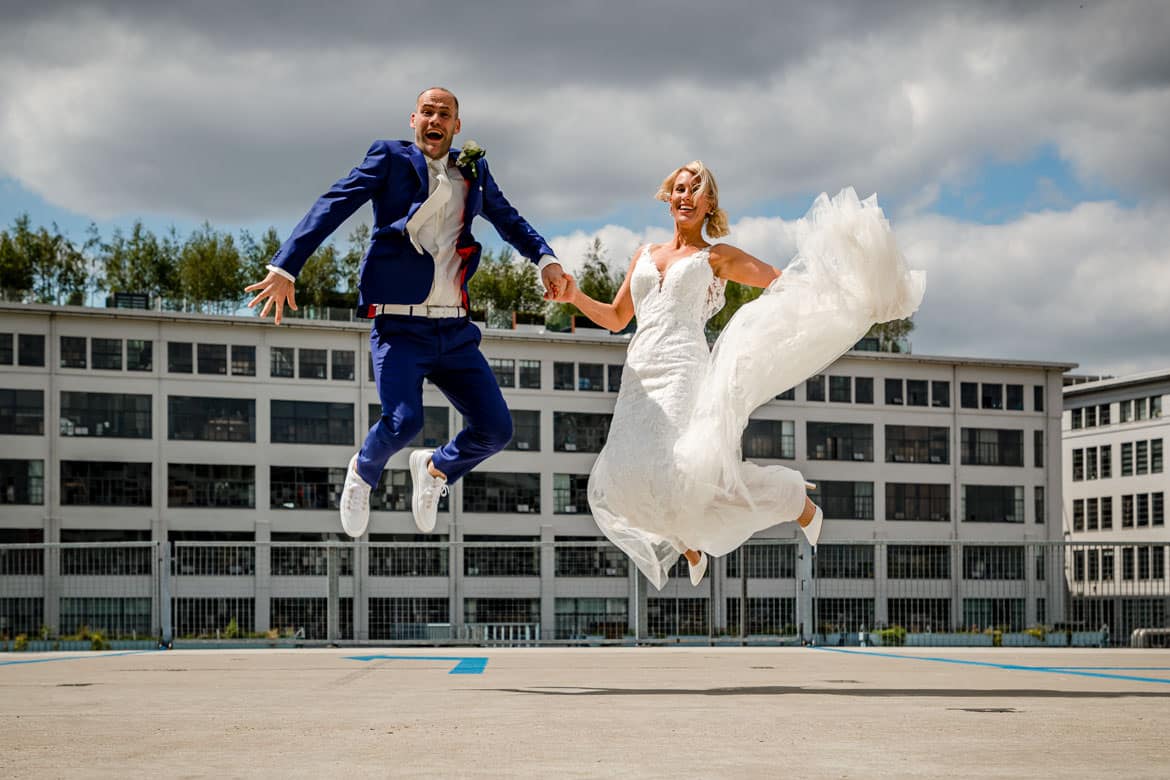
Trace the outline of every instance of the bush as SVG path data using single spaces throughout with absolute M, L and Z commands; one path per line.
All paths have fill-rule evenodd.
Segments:
M 13 649 L 15 651 L 27 651 L 29 639 L 27 635 L 22 633 L 17 635 L 14 640 Z
M 233 616 L 224 631 L 224 638 L 231 639 L 239 638 L 240 632 L 238 622 L 235 616 Z
M 89 637 L 91 644 L 91 650 L 96 651 L 109 650 L 109 644 L 105 639 L 103 635 L 100 631 L 91 631 Z
M 906 640 L 907 630 L 901 626 L 895 625 L 888 628 L 876 631 L 875 633 L 880 639 L 882 646 L 905 646 Z

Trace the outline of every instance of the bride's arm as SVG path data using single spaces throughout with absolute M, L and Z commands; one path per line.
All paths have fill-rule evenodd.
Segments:
M 581 292 L 575 281 L 570 275 L 566 274 L 569 284 L 563 301 L 575 305 L 582 313 L 596 324 L 613 332 L 622 331 L 634 316 L 634 309 L 630 287 L 630 280 L 640 252 L 640 247 L 632 259 L 625 278 L 612 303 L 607 304 L 595 300 Z
M 717 277 L 756 287 L 766 287 L 781 275 L 780 270 L 731 245 L 719 244 L 712 246 L 710 254 L 712 269 Z

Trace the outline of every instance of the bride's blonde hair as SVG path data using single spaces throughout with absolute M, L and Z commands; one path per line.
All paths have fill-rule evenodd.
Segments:
M 705 194 L 709 202 L 709 210 L 704 224 L 707 235 L 712 238 L 718 238 L 729 234 L 728 218 L 726 212 L 719 207 L 718 186 L 712 173 L 699 159 L 678 168 L 664 179 L 655 197 L 659 200 L 669 203 L 671 195 L 677 176 L 685 170 L 698 179 L 699 184 L 695 191 L 696 196 Z

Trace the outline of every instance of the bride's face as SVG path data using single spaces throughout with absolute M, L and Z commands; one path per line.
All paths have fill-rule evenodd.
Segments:
M 704 194 L 696 194 L 700 183 L 699 178 L 686 169 L 679 173 L 674 182 L 670 198 L 670 212 L 677 225 L 681 228 L 701 227 L 710 209 L 709 198 Z

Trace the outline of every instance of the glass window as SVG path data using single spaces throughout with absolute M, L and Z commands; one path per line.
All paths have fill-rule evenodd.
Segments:
M 60 465 L 61 481 L 61 504 L 74 506 L 83 505 L 134 506 L 151 507 L 151 479 L 152 463 L 136 463 L 63 460 Z
M 561 452 L 578 452 L 599 453 L 606 440 L 612 415 L 602 413 L 554 412 L 554 450 Z
M 243 345 L 233 344 L 231 347 L 231 373 L 235 376 L 255 376 L 256 372 L 256 348 L 252 345 Z
M 1132 417 L 1132 401 L 1129 400 L 1119 402 L 1119 410 L 1120 422 L 1123 423 L 1130 421 Z
M 1083 409 L 1084 421 L 1084 427 L 1088 428 L 1096 426 L 1096 406 L 1088 406 Z
M 816 559 L 816 578 L 821 579 L 874 579 L 874 549 L 873 545 L 853 544 L 823 544 L 818 547 Z M 827 616 L 822 607 L 819 611 L 823 619 Z
M 45 336 L 38 334 L 19 334 L 17 339 L 18 345 L 18 362 L 19 366 L 40 367 L 45 366 Z
M 255 400 L 248 398 L 232 398 L 168 396 L 168 439 L 175 440 L 244 442 L 255 442 Z
M 995 466 L 1023 466 L 1023 430 L 961 428 L 961 464 L 966 465 Z
M 272 399 L 270 403 L 271 427 L 271 442 L 277 443 L 353 445 L 354 441 L 354 413 L 352 404 L 283 400 Z
M 574 363 L 568 362 L 554 362 L 554 390 L 575 390 Z
M 1150 441 L 1150 473 L 1156 474 L 1163 472 L 1163 439 L 1155 439 Z
M 1110 416 L 1111 404 L 1103 404 L 1098 407 L 1098 424 L 1102 426 L 1106 426 L 1110 425 Z
M 888 405 L 903 405 L 904 401 L 903 390 L 903 379 L 894 379 L 888 378 L 884 380 L 885 394 L 885 403 Z
M 817 375 L 809 378 L 806 382 L 806 400 L 810 402 L 817 402 L 825 400 L 825 379 L 823 375 Z
M 0 504 L 15 505 L 39 505 L 44 503 L 44 460 L 30 460 L 0 459 Z M 4 574 L 3 556 L 0 552 L 0 575 Z M 4 543 L 0 537 L 0 544 Z
M 1149 399 L 1150 415 L 1150 419 L 1156 419 L 1161 417 L 1162 411 L 1162 396 L 1154 396 Z
M 978 408 L 978 387 L 977 383 L 969 382 L 961 382 L 961 408 Z
M 832 402 L 847 403 L 852 403 L 852 378 L 849 376 L 829 376 L 829 399 Z
M 836 481 L 818 480 L 816 489 L 810 491 L 809 496 L 812 501 L 823 508 L 825 518 L 873 521 L 874 517 L 874 482 Z
M 270 372 L 271 377 L 291 378 L 295 376 L 294 368 L 295 366 L 295 349 L 291 347 L 272 347 L 270 354 L 271 363 Z
M 299 353 L 299 378 L 304 379 L 328 379 L 327 350 L 323 349 L 314 349 L 300 348 Z
M 589 508 L 587 496 L 588 474 L 554 474 L 553 484 L 554 496 L 554 506 L 553 510 L 555 514 L 580 514 L 589 512 Z M 558 549 L 558 555 L 563 551 Z
M 61 401 L 60 432 L 62 436 L 77 437 L 110 437 L 151 439 L 152 399 L 151 395 L 75 392 L 62 390 Z
M 448 598 L 414 597 L 370 598 L 369 600 L 369 639 L 374 640 L 426 640 L 428 631 L 427 624 L 446 624 L 450 623 Z M 380 574 L 376 576 L 447 576 L 446 550 L 434 550 L 425 552 L 442 553 L 442 572 L 425 575 L 412 573 L 420 569 L 419 564 L 411 564 L 407 574 Z M 396 556 L 393 562 L 387 564 L 383 570 L 395 572 L 407 564 L 399 563 L 396 554 L 401 551 L 392 548 L 384 551 L 390 556 Z M 422 568 L 426 572 L 438 572 L 434 567 L 438 562 L 437 558 L 428 565 L 432 568 Z M 371 547 L 371 554 L 383 551 Z M 405 552 L 417 552 L 412 549 Z M 371 567 L 374 560 L 371 556 Z
M 605 366 L 601 364 L 585 363 L 578 364 L 578 389 L 584 391 L 595 391 L 599 392 L 604 390 L 604 382 L 603 378 Z
M 1079 408 L 1071 410 L 1070 415 L 1070 425 L 1073 430 L 1082 429 L 1083 414 L 1083 410 Z
M 979 485 L 962 485 L 962 515 L 964 522 L 1024 523 L 1023 486 Z
M 1072 450 L 1072 481 L 1082 481 L 1084 478 L 1084 450 L 1080 448 Z
M 1104 445 L 1100 447 L 1100 470 L 1102 479 L 1108 479 L 1112 477 L 1111 459 L 1112 445 Z
M 795 388 L 790 388 L 775 397 L 775 400 L 786 401 L 795 401 Z
M 807 457 L 811 460 L 832 460 L 873 461 L 873 426 L 869 424 L 835 423 L 811 421 L 806 423 L 807 447 Z
M 1073 528 L 1074 532 L 1084 532 L 1084 499 L 1075 499 L 1073 502 Z
M 923 463 L 944 464 L 949 463 L 949 441 L 950 429 L 945 427 L 908 426 L 887 425 L 885 429 L 886 449 L 886 463 Z
M 1033 451 L 1034 453 L 1034 467 L 1040 468 L 1044 466 L 1044 432 L 1040 430 L 1035 430 L 1034 435 Z M 1101 454 L 1104 456 L 1104 452 Z
M 44 395 L 42 390 L 4 389 L 0 387 L 0 435 L 44 435 Z
M 1122 443 L 1120 451 L 1121 467 L 1121 476 L 1133 476 L 1133 443 Z M 1077 477 L 1075 475 L 1075 451 L 1074 454 L 1074 481 Z
M 368 572 L 371 577 L 449 577 L 449 558 L 446 534 L 371 534 L 370 539 Z M 439 622 L 447 622 L 445 617 L 447 600 L 443 597 L 443 618 Z M 425 638 L 425 625 L 422 630 L 417 638 Z M 409 500 L 403 507 L 409 511 Z M 378 543 L 399 543 L 384 546 Z M 409 483 L 409 475 L 404 471 L 404 475 Z M 371 638 L 374 638 L 373 628 L 371 624 Z M 387 635 L 379 638 L 394 638 Z M 371 604 L 371 617 L 374 610 Z M 445 495 L 440 501 L 447 500 Z
M 998 546 L 968 545 L 963 547 L 963 578 L 970 580 L 1024 580 L 1026 576 L 1025 550 L 1024 546 Z
M 1122 511 L 1121 524 L 1121 528 L 1132 528 L 1134 525 L 1134 495 L 1122 495 L 1121 500 Z
M 935 380 L 930 382 L 930 406 L 941 408 L 950 408 L 950 381 Z
M 887 578 L 892 579 L 931 579 L 946 580 L 950 579 L 951 559 L 950 548 L 944 545 L 913 545 L 891 544 L 887 549 Z M 891 624 L 896 623 L 891 618 Z
M 1112 496 L 1101 497 L 1099 510 L 1100 514 L 1100 526 L 1102 530 L 1111 530 L 1113 526 L 1112 521 L 1113 500 Z M 1042 488 L 1036 488 L 1042 492 Z M 1038 518 L 1037 522 L 1041 522 Z
M 1036 524 L 1045 524 L 1045 507 L 1044 486 L 1034 486 L 1034 512 L 1035 516 L 1034 520 Z M 1104 502 L 1102 508 L 1102 518 L 1104 518 Z
M 320 467 L 270 466 L 270 509 L 337 509 L 345 478 L 345 467 Z M 405 499 L 401 507 L 388 507 L 379 503 L 385 493 L 383 483 L 394 471 L 384 471 L 378 487 L 371 492 L 371 508 L 375 510 L 409 508 L 409 498 Z M 409 496 L 409 472 L 400 471 L 402 481 L 407 483 L 406 495 Z
M 928 406 L 929 401 L 928 392 L 929 384 L 927 380 L 908 380 L 906 382 L 906 397 L 907 405 L 912 406 Z
M 338 381 L 353 381 L 355 377 L 355 352 L 352 350 L 333 350 L 331 353 L 332 368 L 331 375 L 333 380 Z
M 15 346 L 14 334 L 10 333 L 0 333 L 0 365 L 13 365 L 15 354 Z
M 1036 385 L 1034 388 L 1033 399 L 1034 411 L 1040 412 L 1044 411 L 1044 386 L 1040 385 Z
M 519 387 L 525 389 L 541 389 L 541 361 L 537 360 L 520 359 L 518 363 Z
M 512 409 L 511 413 L 513 421 L 513 436 L 505 449 L 525 451 L 537 451 L 541 450 L 540 441 L 540 411 L 518 410 Z
M 1003 386 L 999 384 L 994 384 L 984 383 L 981 387 L 981 408 L 986 409 L 1003 409 Z
M 750 458 L 789 459 L 795 458 L 795 433 L 793 421 L 750 419 L 743 435 L 742 450 L 744 456 Z
M 168 342 L 168 371 L 171 373 L 193 373 L 193 348 L 191 343 L 183 342 Z
M 919 521 L 950 522 L 950 484 L 886 483 L 886 521 Z
M 199 374 L 227 375 L 227 344 L 210 344 L 198 343 L 197 348 L 197 370 Z
M 872 404 L 874 399 L 873 381 L 873 377 L 855 377 L 855 402 L 861 404 Z
M 492 358 L 488 358 L 489 365 L 499 387 L 504 388 L 511 388 L 516 386 L 515 359 Z
M 168 507 L 255 508 L 255 465 L 203 464 L 182 464 L 170 463 L 168 467 Z
M 152 371 L 153 365 L 152 348 L 154 343 L 150 340 L 134 339 L 128 339 L 126 343 L 126 355 L 127 371 Z
M 463 479 L 463 509 L 468 512 L 540 514 L 540 473 L 510 473 L 477 471 L 469 472 Z
M 1022 411 L 1024 408 L 1024 392 L 1023 385 L 1015 384 L 1008 384 L 1006 387 L 1006 408 L 1009 410 L 1017 410 Z
M 97 370 L 122 370 L 122 339 L 99 338 L 95 337 L 91 341 L 91 359 L 92 367 Z
M 87 365 L 86 351 L 87 347 L 87 339 L 83 337 L 76 337 L 62 336 L 60 340 L 61 352 L 60 367 L 65 368 L 85 369 Z
M 611 364 L 607 366 L 607 388 L 609 392 L 615 393 L 620 391 L 621 381 L 624 365 L 620 364 Z
M 1147 404 L 1145 398 L 1133 400 L 1134 420 L 1138 421 L 1146 419 L 1146 410 Z
M 1135 475 L 1144 475 L 1149 472 L 1148 441 L 1137 441 L 1135 449 Z

